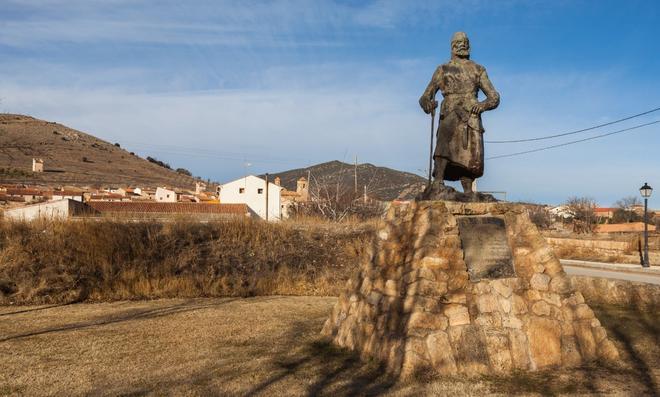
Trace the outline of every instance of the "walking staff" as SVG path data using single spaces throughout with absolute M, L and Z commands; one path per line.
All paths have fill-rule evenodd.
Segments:
M 427 188 L 431 186 L 432 180 L 432 175 L 434 155 L 434 140 L 435 128 L 434 124 L 435 116 L 435 108 L 433 108 L 431 112 L 431 129 L 430 150 L 428 176 Z

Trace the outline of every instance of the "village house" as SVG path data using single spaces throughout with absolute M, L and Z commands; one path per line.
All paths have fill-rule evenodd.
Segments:
M 108 192 L 110 192 L 108 193 L 124 196 L 126 196 L 126 190 L 120 187 L 110 187 L 104 190 Z
M 616 212 L 617 208 L 598 207 L 594 209 L 594 213 L 597 219 L 602 220 L 611 220 L 614 216 L 615 211 Z
M 129 187 L 125 189 L 125 191 L 127 196 L 131 197 L 131 199 L 135 198 L 136 197 L 141 197 L 142 195 L 142 189 L 138 187 Z
M 44 172 L 44 161 L 41 159 L 32 158 L 32 172 Z
M 245 204 L 249 207 L 250 211 L 260 218 L 270 221 L 277 221 L 282 219 L 281 202 L 281 192 L 283 188 L 271 182 L 267 184 L 264 179 L 251 175 L 250 175 L 222 185 L 220 189 L 219 200 L 221 204 Z M 266 197 L 268 197 L 268 203 L 266 203 Z
M 130 198 L 123 195 L 106 192 L 98 192 L 96 193 L 92 193 L 86 201 L 92 202 L 97 201 L 104 201 L 115 202 L 130 201 Z
M 290 217 L 295 206 L 301 203 L 305 203 L 309 201 L 309 188 L 307 179 L 304 177 L 300 177 L 297 181 L 296 191 L 292 191 L 282 188 L 281 195 L 281 209 L 282 219 L 286 219 Z M 274 182 L 277 186 L 281 186 L 281 177 L 275 177 Z
M 174 190 L 171 190 L 163 187 L 159 187 L 156 189 L 155 196 L 155 200 L 156 202 L 171 203 L 175 203 L 178 201 L 177 194 Z
M 28 203 L 47 200 L 47 196 L 43 190 L 37 188 L 21 187 L 13 188 L 7 187 L 5 194 L 13 200 L 11 201 L 22 201 Z
M 155 189 L 147 188 L 143 188 L 141 192 L 141 194 L 140 199 L 144 199 L 154 201 L 156 200 L 156 191 Z
M 58 200 L 69 199 L 80 202 L 83 202 L 83 191 L 58 189 L 60 190 L 56 190 L 45 192 L 45 196 L 49 200 L 56 201 Z

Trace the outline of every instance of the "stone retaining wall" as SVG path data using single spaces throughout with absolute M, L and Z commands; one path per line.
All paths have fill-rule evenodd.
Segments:
M 607 304 L 611 304 L 637 308 L 641 310 L 657 310 L 660 306 L 660 285 L 634 282 L 622 280 L 617 280 L 579 276 L 570 276 L 571 282 L 573 287 L 581 292 L 588 303 L 598 305 Z

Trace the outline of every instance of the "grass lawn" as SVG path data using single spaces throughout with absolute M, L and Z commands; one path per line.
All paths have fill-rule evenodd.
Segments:
M 449 395 L 526 394 L 530 395 L 579 394 L 656 395 L 660 393 L 660 317 L 657 313 L 645 314 L 614 307 L 593 307 L 597 315 L 615 341 L 622 356 L 621 364 L 613 367 L 592 365 L 576 369 L 511 375 L 506 377 L 442 378 L 430 375 L 402 383 L 396 383 L 384 376 L 377 362 L 363 362 L 349 352 L 337 349 L 320 339 L 318 334 L 336 298 L 328 297 L 287 297 L 274 296 L 243 299 L 182 299 L 46 306 L 0 306 L 0 395 L 196 395 L 200 396 L 219 395 L 273 396 L 286 395 Z

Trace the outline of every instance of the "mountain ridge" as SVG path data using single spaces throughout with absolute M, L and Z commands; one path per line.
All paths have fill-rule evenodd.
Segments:
M 355 164 L 345 163 L 337 160 L 333 160 L 306 167 L 299 168 L 268 174 L 271 179 L 280 177 L 282 186 L 289 190 L 296 190 L 296 181 L 301 177 L 310 178 L 309 184 L 310 192 L 319 196 L 330 194 L 348 194 L 361 195 L 365 193 L 372 198 L 387 201 L 398 199 L 411 199 L 424 189 L 427 179 L 415 174 L 369 163 Z M 357 193 L 355 189 L 356 171 L 357 173 Z

